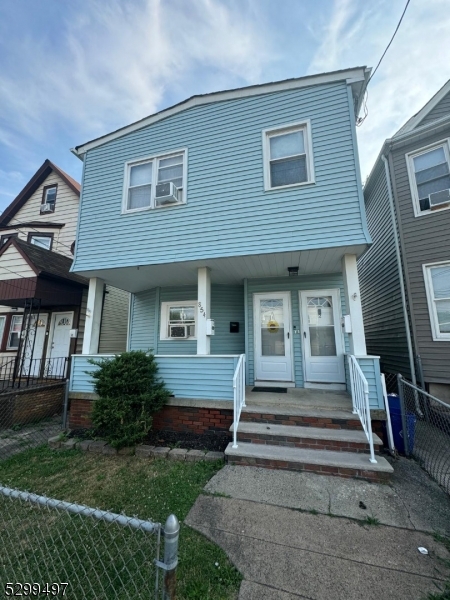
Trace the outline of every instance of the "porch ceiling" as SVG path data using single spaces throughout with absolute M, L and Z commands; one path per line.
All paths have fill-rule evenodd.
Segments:
M 299 275 L 333 273 L 342 272 L 341 259 L 344 254 L 355 254 L 359 256 L 367 249 L 367 245 L 356 245 L 314 250 L 241 256 L 162 264 L 134 266 L 112 269 L 78 272 L 85 277 L 98 277 L 102 279 L 108 284 L 132 293 L 143 291 L 158 286 L 162 287 L 190 285 L 197 285 L 197 268 L 202 267 L 209 267 L 211 271 L 211 282 L 215 284 L 239 284 L 245 279 L 284 277 L 288 275 L 287 267 L 299 267 Z

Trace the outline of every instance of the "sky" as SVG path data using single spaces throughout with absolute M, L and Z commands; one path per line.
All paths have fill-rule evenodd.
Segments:
M 394 31 L 407 0 L 79 0 L 72 2 L 57 0 L 4 0 L 0 4 L 0 212 L 10 203 L 47 157 L 80 182 L 83 163 L 70 152 L 71 148 L 172 105 L 193 95 L 363 65 L 375 67 Z M 383 142 L 428 101 L 450 77 L 450 19 L 449 0 L 411 0 L 399 32 L 369 86 L 368 95 L 368 117 L 357 131 L 363 182 L 369 173 Z

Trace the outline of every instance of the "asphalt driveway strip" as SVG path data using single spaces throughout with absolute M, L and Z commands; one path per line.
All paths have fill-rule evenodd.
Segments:
M 445 534 L 450 524 L 450 499 L 416 464 L 406 461 L 398 467 L 393 487 L 312 474 L 292 473 L 248 467 L 225 467 L 205 487 L 207 494 L 199 496 L 185 522 L 222 547 L 244 577 L 238 600 L 292 600 L 300 598 L 319 600 L 378 600 L 385 598 L 403 600 L 423 599 L 427 593 L 441 591 L 450 575 L 450 554 L 431 532 L 435 531 Z M 420 554 L 418 547 L 425 547 L 429 554 Z

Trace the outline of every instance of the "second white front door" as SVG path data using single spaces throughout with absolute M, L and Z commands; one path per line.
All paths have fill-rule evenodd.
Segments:
M 74 312 L 53 312 L 50 333 L 49 348 L 47 352 L 47 356 L 46 375 L 64 376 L 65 363 L 64 359 L 69 356 L 70 340 L 70 331 L 73 327 L 73 322 Z
M 292 342 L 290 292 L 281 292 L 279 293 L 255 294 L 254 299 L 255 375 L 256 381 L 271 381 L 292 382 Z
M 344 350 L 341 328 L 340 307 L 340 292 L 337 288 L 330 290 L 316 290 L 300 292 L 300 299 L 302 330 L 302 338 L 304 350 L 304 367 L 305 381 L 309 383 L 345 383 Z

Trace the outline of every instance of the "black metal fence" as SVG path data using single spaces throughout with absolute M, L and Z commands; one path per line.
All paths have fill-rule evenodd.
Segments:
M 427 472 L 450 494 L 450 405 L 431 395 L 398 375 L 397 381 L 401 407 L 402 429 L 405 454 L 416 459 Z
M 18 356 L 4 363 L 0 367 L 0 394 L 11 390 L 65 379 L 67 375 L 68 363 L 68 357 L 63 357 L 30 359 Z

